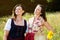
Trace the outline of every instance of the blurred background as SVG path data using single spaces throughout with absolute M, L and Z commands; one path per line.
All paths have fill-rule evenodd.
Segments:
M 33 12 L 37 4 L 41 4 L 45 6 L 47 12 L 48 11 L 53 12 L 60 11 L 60 0 L 0 0 L 0 16 L 9 15 L 13 14 L 11 12 L 13 8 L 16 4 L 20 4 L 24 5 L 26 11 L 29 12 Z
M 2 40 L 3 36 L 3 29 L 5 25 L 5 23 L 6 23 L 8 18 L 10 18 L 12 14 L 12 10 L 13 8 L 16 4 L 20 4 L 24 5 L 25 11 L 27 12 L 24 16 L 25 19 L 27 20 L 34 15 L 33 14 L 35 8 L 37 4 L 40 4 L 44 6 L 46 12 L 46 16 L 48 21 L 52 26 L 55 30 L 56 32 L 51 40 L 60 40 L 60 28 L 59 30 L 60 26 L 60 0 L 0 0 L 0 40 Z M 48 32 L 46 28 L 43 28 L 46 30 L 44 31 L 46 34 L 46 36 Z M 28 15 L 28 16 L 27 17 L 27 15 Z

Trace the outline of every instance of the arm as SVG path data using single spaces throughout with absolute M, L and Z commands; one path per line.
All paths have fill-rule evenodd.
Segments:
M 4 33 L 3 40 L 7 40 L 7 37 L 9 33 L 9 31 L 5 30 Z
M 8 20 L 4 28 L 4 33 L 3 40 L 7 40 L 8 35 L 11 27 L 11 19 L 8 19 Z
M 47 35 L 47 39 L 52 39 L 54 32 L 54 30 L 48 22 L 47 21 L 45 22 L 44 23 L 45 26 L 49 31 Z
M 52 30 L 54 33 L 54 31 L 51 25 L 46 21 L 44 21 L 44 25 L 48 30 Z

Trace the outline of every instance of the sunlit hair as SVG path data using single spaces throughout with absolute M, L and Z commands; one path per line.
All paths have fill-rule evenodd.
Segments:
M 45 12 L 45 7 L 43 5 L 39 4 L 38 4 L 35 9 L 34 11 L 34 15 L 37 8 L 39 8 L 40 9 L 42 14 L 40 15 L 46 22 L 47 20 Z
M 15 21 L 17 16 L 15 12 L 16 8 L 16 7 L 20 7 L 18 6 L 22 7 L 23 11 L 24 9 L 24 8 L 21 4 L 17 4 L 17 5 L 16 4 L 12 11 L 12 17 Z M 21 14 L 24 15 L 24 14 L 25 13 Z
M 42 9 L 41 6 L 41 5 L 38 4 L 35 9 L 34 11 L 34 15 L 36 11 L 39 7 L 40 11 Z

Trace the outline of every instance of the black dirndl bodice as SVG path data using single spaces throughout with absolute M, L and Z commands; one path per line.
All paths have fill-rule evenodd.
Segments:
M 11 23 L 11 27 L 7 40 L 24 40 L 24 34 L 26 31 L 27 25 L 25 24 L 27 24 L 25 19 L 24 22 L 24 26 L 15 25 L 13 19 L 12 19 Z

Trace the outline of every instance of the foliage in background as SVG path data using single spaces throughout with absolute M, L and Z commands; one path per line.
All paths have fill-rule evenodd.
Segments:
M 47 11 L 56 12 L 56 11 L 60 11 L 60 0 L 48 0 L 48 4 L 46 8 L 47 8 Z
M 11 15 L 13 13 L 11 12 L 13 8 L 16 4 L 22 4 L 24 7 L 26 12 L 33 13 L 34 10 L 37 4 L 41 4 L 44 5 L 45 9 L 46 7 L 46 11 L 54 12 L 59 11 L 60 11 L 60 0 L 0 0 L 0 16 L 9 15 Z
M 47 2 L 47 0 L 0 0 L 0 16 L 9 15 L 11 15 L 13 13 L 11 12 L 13 8 L 16 4 L 22 4 L 24 7 L 26 12 L 32 13 L 34 10 L 37 4 L 41 4 L 45 6 L 46 6 Z

